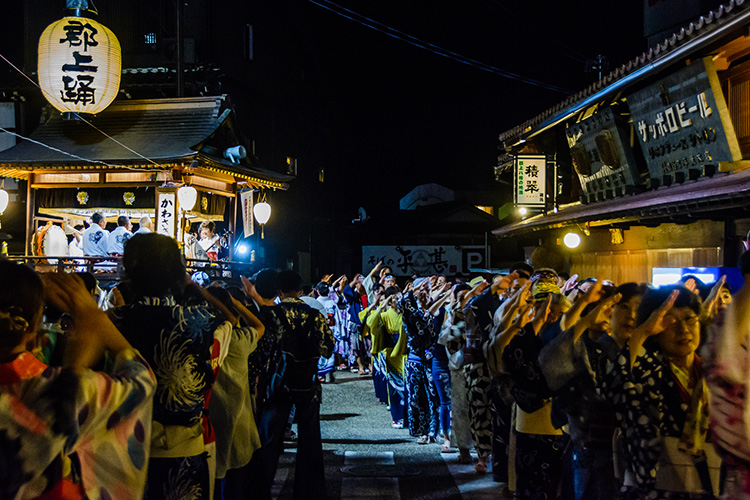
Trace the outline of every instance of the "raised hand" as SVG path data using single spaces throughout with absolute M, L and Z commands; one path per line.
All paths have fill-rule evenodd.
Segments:
M 701 305 L 701 314 L 700 316 L 702 321 L 711 321 L 716 317 L 718 310 L 717 308 L 720 292 L 726 281 L 726 276 L 721 276 L 712 287 L 710 292 L 705 301 Z
M 501 293 L 510 288 L 515 280 L 520 276 L 516 271 L 507 275 L 500 280 L 496 281 L 492 286 L 492 293 L 496 294 Z
M 634 329 L 628 341 L 630 352 L 631 369 L 634 364 L 639 351 L 644 342 L 648 337 L 656 335 L 662 332 L 674 323 L 675 319 L 667 316 L 674 305 L 675 301 L 679 294 L 679 290 L 674 290 L 658 309 L 654 310 L 645 322 Z
M 550 293 L 541 308 L 537 310 L 532 321 L 532 326 L 534 330 L 537 335 L 540 333 L 542 326 L 546 323 L 549 313 L 552 299 L 552 295 Z

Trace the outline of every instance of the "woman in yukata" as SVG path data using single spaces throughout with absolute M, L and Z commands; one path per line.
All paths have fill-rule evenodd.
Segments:
M 622 481 L 616 478 L 612 444 L 616 426 L 614 403 L 602 393 L 602 384 L 614 366 L 636 323 L 636 313 L 646 286 L 636 283 L 626 283 L 616 288 L 612 294 L 603 293 L 603 280 L 594 280 L 594 285 L 581 295 L 566 315 L 566 320 L 573 326 L 549 342 L 541 351 L 540 364 L 550 388 L 555 394 L 553 405 L 567 416 L 568 431 L 572 442 L 572 466 L 576 500 L 605 500 L 616 498 Z
M 405 385 L 405 365 L 407 356 L 406 339 L 403 328 L 403 318 L 397 302 L 401 299 L 401 293 L 398 287 L 392 286 L 384 290 L 382 302 L 367 319 L 367 323 L 373 334 L 373 357 L 378 356 L 381 361 L 381 365 L 387 386 L 387 401 L 389 405 L 392 418 L 392 427 L 402 429 L 404 425 L 406 392 Z
M 214 261 L 218 260 L 218 256 L 220 249 L 220 236 L 215 234 L 215 223 L 212 221 L 205 221 L 201 223 L 199 230 L 199 245 L 206 253 L 209 259 Z
M 26 499 L 141 498 L 145 486 L 151 433 L 151 408 L 156 381 L 148 365 L 123 337 L 95 302 L 79 278 L 73 275 L 46 273 L 44 282 L 28 267 L 8 261 L 0 261 L 0 282 L 13 285 L 0 289 L 0 464 L 0 499 Z M 65 313 L 74 325 L 66 344 L 63 367 L 48 366 L 35 357 L 38 329 L 42 318 L 45 295 L 48 304 Z M 103 357 L 107 351 L 112 369 L 105 373 L 91 370 Z
M 495 337 L 490 345 L 493 352 L 490 358 L 494 360 L 500 359 L 502 363 L 498 368 L 509 374 L 511 381 L 511 392 L 516 402 L 516 416 L 514 434 L 516 442 L 515 471 L 515 497 L 519 499 L 534 499 L 549 500 L 557 498 L 563 475 L 562 459 L 567 440 L 559 425 L 552 422 L 552 393 L 546 382 L 539 361 L 539 355 L 542 348 L 545 331 L 555 324 L 570 307 L 570 303 L 554 284 L 536 282 L 531 289 L 532 302 L 525 303 L 529 292 L 528 286 L 520 289 L 507 315 L 518 317 L 502 334 Z
M 430 282 L 426 277 L 415 280 L 413 289 L 405 294 L 398 303 L 403 317 L 403 325 L 408 353 L 406 364 L 406 377 L 408 409 L 408 427 L 411 435 L 417 437 L 417 444 L 436 443 L 437 439 L 440 402 L 432 378 L 432 355 L 431 350 L 437 336 L 428 310 Z
M 637 325 L 617 360 L 608 391 L 616 403 L 616 415 L 622 434 L 625 466 L 624 485 L 620 493 L 620 499 L 712 499 L 718 494 L 721 459 L 707 440 L 710 416 L 708 394 L 702 361 L 696 353 L 700 340 L 700 321 L 701 305 L 699 296 L 681 285 L 646 291 L 639 307 Z

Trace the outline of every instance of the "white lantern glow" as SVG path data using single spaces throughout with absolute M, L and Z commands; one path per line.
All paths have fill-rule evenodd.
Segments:
M 182 186 L 177 190 L 177 194 L 179 206 L 180 210 L 189 211 L 193 209 L 197 201 L 197 191 L 194 187 L 190 186 Z
M 121 71 L 121 51 L 119 42 L 111 30 L 94 20 L 82 17 L 66 16 L 48 26 L 41 35 L 38 48 L 38 72 L 39 84 L 46 100 L 58 110 L 64 113 L 69 112 L 95 114 L 107 108 L 115 98 L 119 90 Z
M 0 215 L 2 215 L 8 206 L 9 200 L 9 196 L 8 192 L 3 189 L 0 188 Z
M 581 238 L 579 234 L 570 232 L 566 234 L 563 239 L 564 244 L 569 248 L 573 249 L 579 246 L 581 242 Z
M 253 212 L 256 220 L 262 225 L 267 223 L 270 217 L 271 213 L 271 206 L 266 202 L 262 202 L 254 204 L 253 208 Z

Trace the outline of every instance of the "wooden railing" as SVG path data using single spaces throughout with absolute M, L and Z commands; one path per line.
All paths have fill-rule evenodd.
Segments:
M 95 275 L 100 282 L 119 282 L 122 272 L 122 257 L 93 257 L 89 256 L 81 257 L 60 256 L 10 255 L 6 258 L 15 261 L 25 263 L 40 272 L 71 272 L 88 271 Z M 239 269 L 247 270 L 248 264 L 243 262 L 227 261 L 217 261 L 198 259 L 185 259 L 187 272 L 191 274 L 198 271 L 205 271 L 211 280 L 239 281 Z

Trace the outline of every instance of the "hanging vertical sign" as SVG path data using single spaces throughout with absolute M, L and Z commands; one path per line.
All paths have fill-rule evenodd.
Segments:
M 177 202 L 175 188 L 167 188 L 165 189 L 157 189 L 156 204 L 156 233 L 175 238 L 177 233 Z
M 544 208 L 546 204 L 546 155 L 519 155 L 515 157 L 514 170 L 515 174 L 514 179 L 514 206 L 521 207 Z
M 248 190 L 240 193 L 240 197 L 242 212 L 244 236 L 246 237 L 254 234 L 253 202 L 253 190 Z
M 119 90 L 121 71 L 121 51 L 119 42 L 114 34 L 105 26 L 90 18 L 72 16 L 68 16 L 49 25 L 41 35 L 38 48 L 38 72 L 39 84 L 46 100 L 61 112 L 96 114 L 107 108 L 117 95 Z

